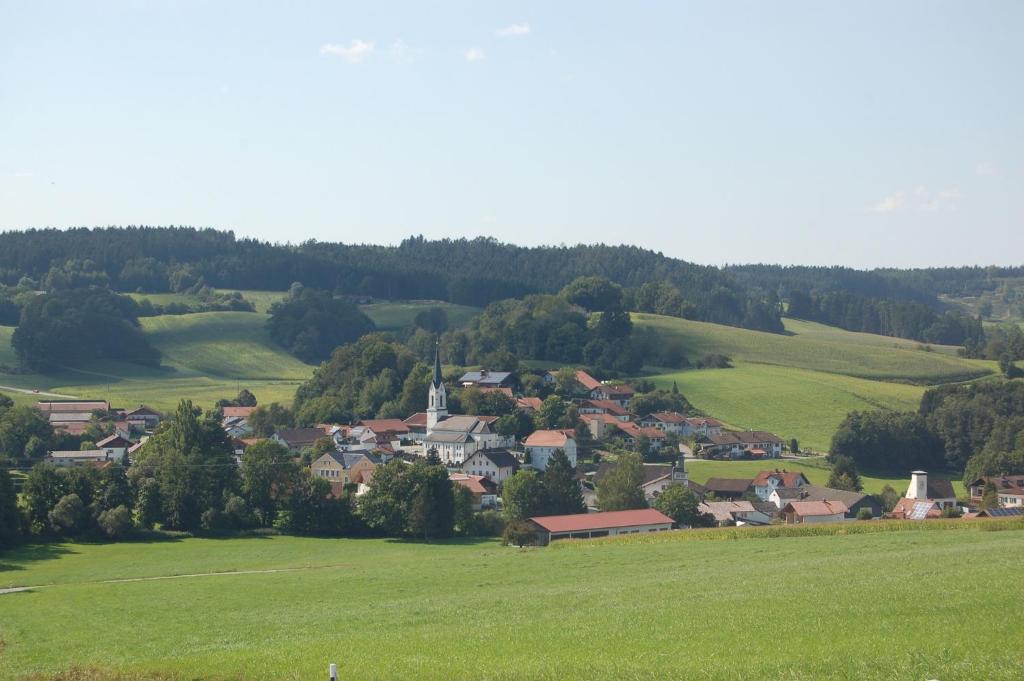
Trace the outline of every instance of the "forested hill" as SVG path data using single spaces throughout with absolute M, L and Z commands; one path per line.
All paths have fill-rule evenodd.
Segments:
M 436 299 L 479 306 L 498 300 L 558 291 L 579 276 L 602 276 L 638 294 L 639 308 L 701 320 L 772 331 L 782 331 L 777 300 L 753 293 L 720 268 L 697 265 L 633 246 L 588 245 L 524 248 L 485 238 L 430 241 L 415 236 L 396 246 L 354 245 L 308 241 L 298 245 L 284 245 L 237 238 L 233 233 L 210 229 L 130 227 L 10 232 L 0 234 L 0 283 L 13 285 L 26 276 L 45 287 L 105 284 L 122 291 L 181 291 L 195 285 L 200 278 L 210 286 L 222 288 L 286 290 L 296 280 L 309 287 L 388 299 Z

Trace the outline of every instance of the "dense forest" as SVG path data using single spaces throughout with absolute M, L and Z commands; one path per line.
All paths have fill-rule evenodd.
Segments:
M 833 456 L 848 456 L 864 469 L 904 473 L 915 468 L 963 471 L 965 481 L 983 475 L 1024 474 L 1024 382 L 1018 381 L 988 381 L 965 385 L 950 385 L 931 389 L 924 394 L 917 412 L 876 411 L 851 413 L 835 432 L 830 450 Z

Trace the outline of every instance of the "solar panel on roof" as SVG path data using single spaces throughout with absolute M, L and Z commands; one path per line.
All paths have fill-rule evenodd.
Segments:
M 916 502 L 913 507 L 909 516 L 909 519 L 916 520 L 925 519 L 931 507 L 931 503 L 921 502 Z
M 1014 508 L 993 508 L 986 511 L 990 517 L 1004 517 L 1021 515 L 1021 510 Z

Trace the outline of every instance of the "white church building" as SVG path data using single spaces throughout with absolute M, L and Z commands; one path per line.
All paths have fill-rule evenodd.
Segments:
M 432 381 L 429 390 L 426 417 L 426 436 L 424 440 L 424 453 L 428 454 L 433 450 L 446 465 L 459 466 L 474 453 L 479 450 L 514 446 L 514 438 L 501 436 L 493 430 L 492 425 L 498 417 L 482 416 L 449 415 L 447 408 L 447 394 L 442 377 L 439 351 L 436 349 Z

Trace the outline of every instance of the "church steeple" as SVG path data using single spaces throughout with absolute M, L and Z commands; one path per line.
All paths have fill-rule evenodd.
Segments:
M 443 382 L 438 342 L 435 349 L 435 356 L 432 380 L 429 389 L 427 416 L 427 429 L 428 435 L 437 424 L 447 418 L 446 391 Z

